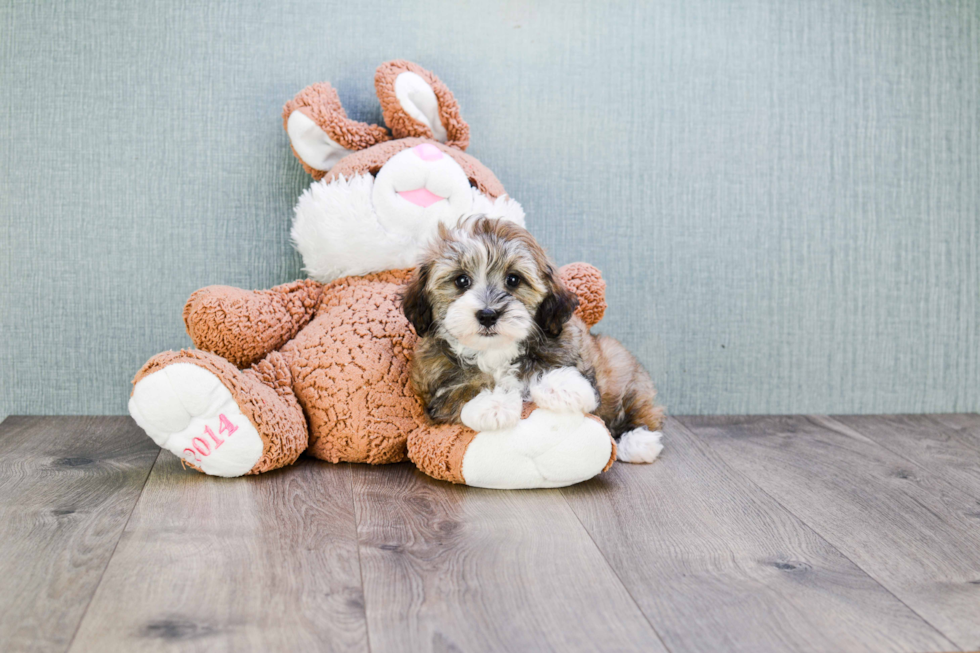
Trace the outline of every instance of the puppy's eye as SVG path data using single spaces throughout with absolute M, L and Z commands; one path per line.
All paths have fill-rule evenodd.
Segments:
M 513 289 L 519 286 L 521 282 L 521 278 L 516 274 L 511 273 L 507 275 L 505 282 L 508 287 Z
M 464 290 L 470 287 L 471 283 L 471 280 L 469 276 L 465 274 L 461 274 L 454 280 L 455 286 L 459 289 Z

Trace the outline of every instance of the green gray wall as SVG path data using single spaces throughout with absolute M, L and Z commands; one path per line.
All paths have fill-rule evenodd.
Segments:
M 435 71 L 455 92 L 472 127 L 471 152 L 486 163 L 527 210 L 529 226 L 561 263 L 584 259 L 600 267 L 609 283 L 609 310 L 601 328 L 625 341 L 649 367 L 673 413 L 919 412 L 980 410 L 980 9 L 978 0 L 664 0 L 658 3 L 538 2 L 297 2 L 2 1 L 0 27 L 0 413 L 123 413 L 133 373 L 155 352 L 189 345 L 181 320 L 182 303 L 195 288 L 216 283 L 262 288 L 301 276 L 300 261 L 287 242 L 292 206 L 309 180 L 291 154 L 280 121 L 281 105 L 306 84 L 329 79 L 354 118 L 381 121 L 373 90 L 373 69 L 387 58 L 409 58 Z

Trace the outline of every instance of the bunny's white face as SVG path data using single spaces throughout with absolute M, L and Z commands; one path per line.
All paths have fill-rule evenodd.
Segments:
M 324 283 L 343 276 L 414 267 L 428 244 L 436 237 L 439 223 L 454 227 L 462 217 L 477 214 L 509 220 L 524 227 L 524 212 L 519 203 L 508 197 L 491 198 L 472 186 L 460 165 L 432 144 L 424 143 L 397 153 L 375 175 L 365 174 L 316 182 L 302 195 L 297 205 L 291 234 L 294 244 L 303 257 L 304 267 L 309 277 Z
M 372 199 L 383 228 L 389 233 L 413 236 L 421 232 L 431 232 L 439 222 L 455 223 L 459 217 L 472 212 L 473 196 L 469 181 L 459 164 L 433 144 L 424 143 L 402 151 L 393 157 L 378 171 L 373 188 Z

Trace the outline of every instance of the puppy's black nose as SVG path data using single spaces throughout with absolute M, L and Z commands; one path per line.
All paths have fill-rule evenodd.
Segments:
M 499 317 L 499 312 L 488 308 L 486 308 L 476 312 L 477 321 L 484 327 L 490 327 L 494 325 Z

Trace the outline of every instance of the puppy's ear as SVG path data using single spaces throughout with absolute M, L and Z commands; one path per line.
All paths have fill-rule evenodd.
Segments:
M 405 315 L 414 328 L 419 337 L 424 337 L 431 328 L 434 320 L 431 304 L 429 300 L 426 287 L 431 269 L 431 264 L 424 264 L 417 269 L 411 280 L 401 295 L 402 308 Z
M 549 292 L 536 310 L 535 320 L 538 325 L 547 336 L 555 338 L 561 335 L 564 324 L 570 320 L 579 304 L 578 297 L 564 286 L 554 269 L 549 266 L 547 281 Z

